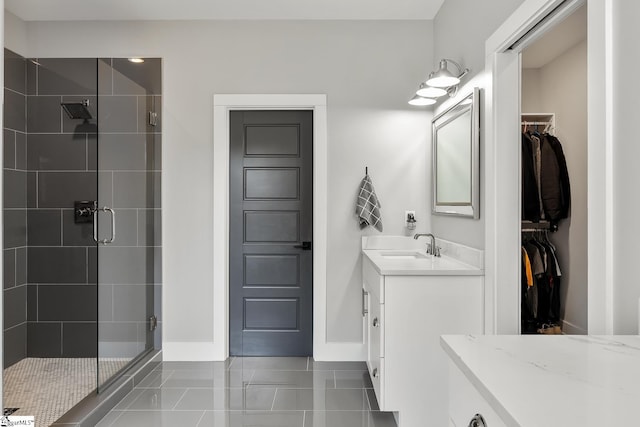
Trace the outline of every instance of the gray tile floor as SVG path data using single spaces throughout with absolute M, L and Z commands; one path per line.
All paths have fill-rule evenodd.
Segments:
M 96 427 L 147 427 L 169 426 L 192 427 L 238 427 L 243 426 L 262 427 L 396 427 L 392 413 L 379 412 L 365 364 L 360 362 L 316 362 L 312 358 L 246 357 L 229 359 L 225 362 L 164 362 L 148 376 L 110 412 L 102 420 Z

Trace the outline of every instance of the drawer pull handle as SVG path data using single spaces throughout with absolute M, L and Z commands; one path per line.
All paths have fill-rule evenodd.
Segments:
M 362 290 L 362 315 L 363 317 L 367 315 L 368 314 L 368 310 L 366 302 L 366 298 L 368 294 L 363 288 Z
M 372 373 L 373 378 L 378 378 L 379 374 L 378 373 L 378 368 L 375 368 Z
M 481 414 L 476 414 L 471 420 L 468 425 L 468 427 L 487 427 L 486 423 L 484 419 Z
M 374 318 L 372 323 L 373 327 L 379 327 L 379 321 L 377 317 L 375 318 Z

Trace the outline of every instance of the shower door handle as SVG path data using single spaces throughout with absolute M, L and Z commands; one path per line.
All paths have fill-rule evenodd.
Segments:
M 106 206 L 102 208 L 98 208 L 94 210 L 94 216 L 93 237 L 96 242 L 100 244 L 109 244 L 113 242 L 115 238 L 115 213 L 113 209 Z M 97 216 L 98 212 L 109 212 L 111 216 L 111 235 L 109 239 L 98 239 L 98 225 Z
M 106 212 L 108 211 L 111 215 L 111 235 L 110 239 L 104 241 L 103 243 L 105 244 L 109 244 L 113 242 L 115 238 L 115 229 L 116 225 L 115 220 L 115 211 L 111 208 L 105 207 L 102 209 Z

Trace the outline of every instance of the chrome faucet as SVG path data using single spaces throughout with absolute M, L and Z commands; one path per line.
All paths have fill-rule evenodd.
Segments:
M 418 233 L 414 235 L 414 239 L 416 240 L 420 237 L 430 237 L 431 241 L 427 246 L 427 253 L 436 257 L 440 257 L 440 248 L 436 246 L 435 236 L 433 234 L 429 233 Z

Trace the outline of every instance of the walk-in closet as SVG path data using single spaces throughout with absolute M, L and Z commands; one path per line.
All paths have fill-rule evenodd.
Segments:
M 588 321 L 587 306 L 588 289 L 587 274 L 587 196 L 587 6 L 583 5 L 560 23 L 546 31 L 522 52 L 521 89 L 521 182 L 522 186 L 521 199 L 522 238 L 521 255 L 521 333 L 548 334 L 586 334 Z

